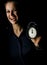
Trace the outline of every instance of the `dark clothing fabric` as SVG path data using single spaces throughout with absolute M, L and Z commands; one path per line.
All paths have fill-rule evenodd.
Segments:
M 9 33 L 9 35 L 8 35 L 7 49 L 6 52 L 7 52 L 6 57 L 8 56 L 8 58 L 9 60 L 8 61 L 10 61 L 9 63 L 11 64 L 11 63 L 15 63 L 17 65 L 19 64 L 19 65 L 26 65 L 24 64 L 23 58 L 30 50 L 31 49 L 31 43 L 30 43 L 30 40 L 28 40 L 28 38 L 26 36 L 25 32 L 22 32 L 22 33 L 19 38 L 14 34 L 13 33 Z M 10 62 L 12 62 L 10 63 Z
M 46 39 L 44 38 L 41 39 L 41 41 L 39 42 L 40 47 L 38 48 L 34 46 L 34 44 L 31 42 L 32 41 L 27 38 L 26 33 L 23 31 L 19 38 L 15 35 L 13 33 L 10 32 L 7 35 L 7 31 L 6 34 L 3 37 L 4 38 L 4 41 L 5 43 L 3 44 L 3 47 L 1 51 L 1 58 L 0 58 L 2 62 L 0 62 L 5 64 L 13 64 L 13 65 L 31 65 L 33 61 L 35 61 L 36 57 L 38 60 L 39 58 L 42 59 L 42 57 L 46 56 L 46 51 L 47 51 Z M 6 36 L 5 36 L 6 35 Z M 38 58 L 37 57 L 38 57 Z M 34 59 L 34 60 L 33 60 Z
M 10 56 L 15 57 L 24 55 L 23 56 L 31 49 L 31 44 L 27 38 L 24 34 L 20 34 L 22 35 L 18 38 L 16 35 L 12 34 L 9 34 L 9 39 L 8 44 L 9 48 L 8 46 L 9 50 L 8 48 L 10 55 Z
M 35 64 L 32 62 L 36 62 L 34 63 L 37 64 L 37 62 L 41 64 L 42 62 L 43 64 L 46 59 L 43 59 L 47 57 L 47 48 L 46 39 L 44 38 L 42 38 L 39 43 L 39 47 L 35 47 L 33 43 L 31 45 L 31 49 L 23 58 L 26 65 L 28 65 Z

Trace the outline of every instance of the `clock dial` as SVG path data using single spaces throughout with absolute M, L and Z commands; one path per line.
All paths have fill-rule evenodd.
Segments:
M 37 30 L 33 27 L 31 27 L 28 32 L 30 38 L 35 38 L 37 35 Z

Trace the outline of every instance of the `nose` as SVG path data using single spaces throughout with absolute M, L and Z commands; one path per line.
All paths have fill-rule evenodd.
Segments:
M 12 18 L 16 16 L 14 15 L 13 12 L 14 11 L 10 12 L 10 17 Z

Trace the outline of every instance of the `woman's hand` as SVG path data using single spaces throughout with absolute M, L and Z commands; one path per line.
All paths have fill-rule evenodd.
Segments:
M 37 47 L 39 47 L 39 43 L 41 39 L 41 36 L 40 36 L 38 37 L 37 37 L 33 39 L 30 40 L 34 43 L 34 45 Z

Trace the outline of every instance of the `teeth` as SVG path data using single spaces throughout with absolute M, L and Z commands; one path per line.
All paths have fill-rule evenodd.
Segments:
M 10 20 L 14 20 L 16 19 L 12 19 Z

